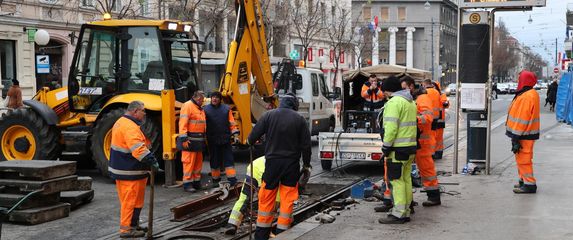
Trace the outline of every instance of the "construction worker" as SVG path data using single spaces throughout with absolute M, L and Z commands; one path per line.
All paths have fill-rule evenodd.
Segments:
M 434 81 L 433 83 L 434 87 L 440 95 L 440 102 L 439 106 L 440 110 L 440 128 L 437 129 L 436 134 L 436 147 L 435 152 L 433 158 L 436 159 L 442 159 L 443 157 L 443 152 L 444 148 L 443 141 L 443 136 L 445 127 L 445 123 L 446 109 L 449 108 L 449 101 L 447 95 L 441 91 L 441 86 L 439 82 L 438 81 Z
M 410 206 L 413 199 L 412 192 L 412 182 L 411 175 L 412 163 L 415 157 L 417 142 L 416 144 L 417 126 L 417 112 L 416 105 L 412 96 L 408 90 L 402 90 L 400 81 L 396 76 L 391 76 L 383 81 L 382 89 L 389 100 L 385 105 L 383 115 L 383 142 L 382 151 L 385 158 L 387 169 L 387 177 L 391 184 L 392 195 L 393 199 L 393 207 L 389 214 L 386 218 L 380 218 L 378 221 L 383 224 L 402 224 L 410 220 Z
M 536 180 L 533 174 L 533 165 L 532 161 L 533 155 L 533 148 L 535 140 L 539 139 L 540 121 L 540 111 L 539 94 L 532 88 L 537 82 L 537 78 L 534 73 L 524 70 L 519 74 L 518 86 L 516 94 L 509 108 L 509 112 L 506 122 L 506 135 L 511 138 L 512 144 L 512 151 L 515 155 L 519 177 L 519 184 L 513 189 L 514 193 L 535 193 L 537 189 Z
M 211 95 L 211 103 L 204 108 L 207 124 L 206 132 L 208 144 L 210 159 L 211 176 L 213 181 L 213 186 L 217 187 L 221 179 L 221 167 L 224 166 L 226 176 L 231 185 L 235 185 L 237 181 L 231 143 L 231 136 L 234 140 L 238 137 L 239 131 L 234 119 L 233 114 L 229 106 L 221 102 L 222 98 L 222 94 L 219 92 L 213 92 Z
M 423 81 L 424 88 L 426 88 L 426 91 L 432 102 L 432 109 L 434 117 L 432 124 L 432 131 L 434 132 L 434 136 L 436 143 L 433 156 L 432 155 L 433 159 L 441 159 L 443 151 L 443 128 L 445 128 L 445 122 L 442 118 L 443 107 L 441 99 L 440 93 L 435 87 L 433 83 L 429 78 Z
M 265 113 L 258 121 L 248 138 L 248 143 L 254 143 L 265 134 L 265 154 L 266 162 L 259 195 L 257 225 L 255 235 L 256 240 L 269 238 L 274 214 L 277 191 L 279 191 L 281 200 L 279 214 L 277 222 L 277 234 L 288 229 L 293 220 L 292 215 L 294 201 L 298 199 L 297 183 L 300 175 L 300 157 L 302 156 L 304 170 L 310 173 L 311 145 L 310 132 L 306 120 L 298 112 L 298 100 L 294 94 L 289 93 L 281 99 L 279 108 Z
M 374 111 L 380 109 L 384 104 L 385 97 L 382 91 L 378 85 L 378 79 L 375 74 L 371 74 L 367 82 L 362 86 L 361 95 L 365 100 L 364 109 L 366 111 Z
M 436 173 L 436 170 L 432 155 L 436 143 L 431 128 L 431 124 L 433 120 L 432 102 L 424 88 L 415 83 L 414 79 L 408 76 L 401 79 L 402 86 L 404 89 L 408 89 L 415 99 L 417 107 L 418 146 L 415 157 L 416 164 L 420 172 L 423 188 L 426 192 L 428 199 L 421 204 L 426 207 L 441 205 L 439 185 Z
M 117 120 L 112 129 L 111 148 L 110 160 L 108 169 L 111 178 L 115 180 L 121 208 L 120 215 L 120 238 L 126 238 L 143 237 L 148 228 L 139 227 L 139 217 L 144 203 L 145 187 L 147 182 L 149 166 L 156 170 L 160 169 L 158 163 L 155 157 L 146 144 L 148 141 L 140 127 L 146 115 L 143 102 L 139 101 L 133 101 L 128 105 L 127 112 Z
M 206 116 L 202 106 L 204 99 L 204 93 L 201 91 L 196 91 L 193 95 L 192 99 L 184 103 L 181 109 L 179 123 L 179 134 L 177 142 L 182 153 L 181 160 L 183 164 L 183 190 L 189 192 L 194 192 L 201 189 L 201 174 L 203 159 L 202 153 L 205 149 Z

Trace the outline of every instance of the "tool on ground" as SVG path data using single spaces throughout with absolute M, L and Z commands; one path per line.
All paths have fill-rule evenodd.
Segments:
M 216 199 L 222 201 L 225 200 L 229 195 L 229 191 L 231 190 L 231 186 L 229 181 L 220 181 L 219 183 L 219 187 L 210 192 L 212 193 L 219 192 L 223 192 L 221 193 L 223 194 Z
M 151 187 L 150 191 L 149 200 L 149 207 L 148 212 L 149 210 L 148 219 L 148 226 L 147 239 L 153 239 L 153 222 L 154 194 L 154 186 L 155 180 L 154 178 L 155 172 L 153 168 L 151 168 L 150 175 L 150 187 Z

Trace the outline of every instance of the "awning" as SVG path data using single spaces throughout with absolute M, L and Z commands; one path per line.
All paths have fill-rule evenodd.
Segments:
M 358 76 L 368 77 L 372 74 L 376 74 L 378 78 L 385 78 L 392 75 L 398 75 L 396 74 L 406 73 L 412 77 L 417 80 L 422 80 L 431 77 L 431 72 L 419 69 L 411 68 L 407 68 L 403 66 L 397 65 L 381 64 L 379 65 L 361 68 L 360 70 L 356 69 L 357 70 L 351 70 L 343 74 L 344 81 L 351 81 Z

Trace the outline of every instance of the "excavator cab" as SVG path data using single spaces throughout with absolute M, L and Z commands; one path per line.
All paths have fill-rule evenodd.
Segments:
M 80 34 L 78 44 L 71 67 L 71 72 L 68 83 L 69 107 L 74 112 L 84 112 L 95 113 L 100 112 L 112 97 L 128 93 L 139 93 L 159 95 L 163 89 L 175 89 L 176 101 L 185 102 L 199 87 L 193 59 L 192 46 L 193 42 L 189 38 L 190 25 L 185 25 L 179 22 L 161 21 L 155 21 L 152 25 L 148 20 L 144 23 L 137 20 L 127 21 L 123 20 L 109 20 L 83 25 Z

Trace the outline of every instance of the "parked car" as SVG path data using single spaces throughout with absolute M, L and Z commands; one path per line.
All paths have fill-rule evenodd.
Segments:
M 517 83 L 508 83 L 508 93 L 512 94 L 516 92 L 517 90 Z
M 452 83 L 450 84 L 446 87 L 444 91 L 447 96 L 454 95 L 456 94 L 457 88 L 455 83 Z
M 497 94 L 507 94 L 509 91 L 509 85 L 506 83 L 497 83 Z

